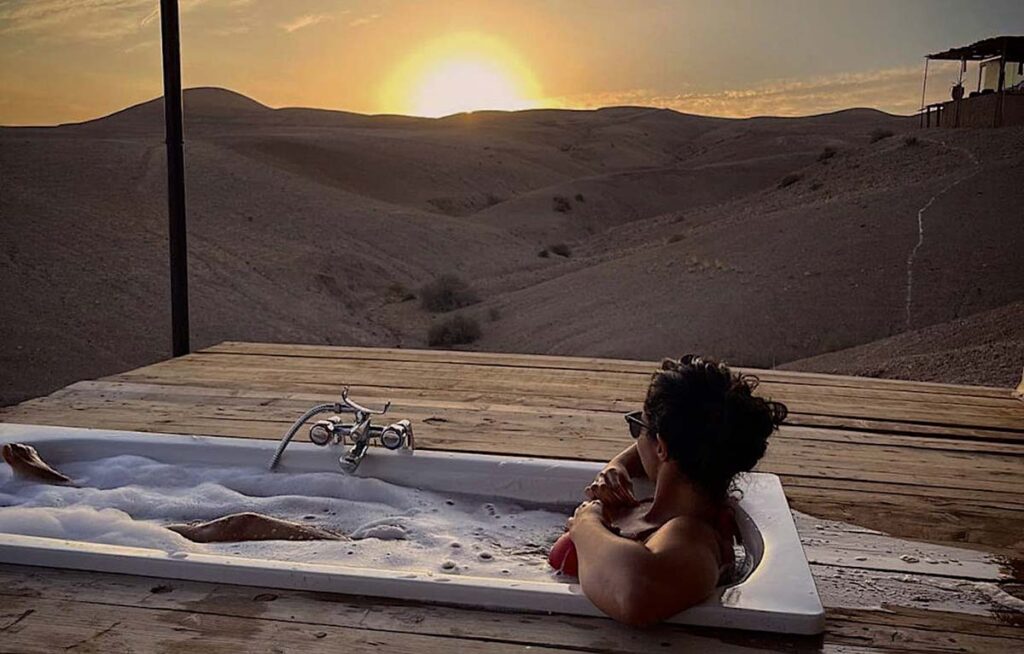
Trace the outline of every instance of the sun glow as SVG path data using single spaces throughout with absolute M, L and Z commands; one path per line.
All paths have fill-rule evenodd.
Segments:
M 499 40 L 478 34 L 456 34 L 430 43 L 418 50 L 397 68 L 382 90 L 381 101 L 386 111 L 432 117 L 486 109 L 517 110 L 539 106 L 540 88 L 532 73 L 515 52 Z

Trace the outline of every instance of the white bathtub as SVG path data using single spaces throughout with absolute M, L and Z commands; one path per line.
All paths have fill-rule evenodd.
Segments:
M 556 578 L 546 583 L 471 576 L 410 575 L 402 571 L 177 552 L 0 533 L 0 562 L 222 583 L 343 593 L 506 610 L 602 616 L 583 594 L 578 584 Z M 819 634 L 824 628 L 824 613 L 779 478 L 769 474 L 751 474 L 744 480 L 737 518 L 753 569 L 738 583 L 720 589 L 708 600 L 671 618 L 674 623 L 800 634 Z M 443 492 L 466 493 L 523 502 L 572 505 L 581 500 L 580 491 L 600 469 L 601 463 L 424 451 L 392 452 L 378 448 L 370 451 L 355 474 L 400 485 Z M 0 441 L 34 444 L 56 468 L 69 462 L 92 460 L 116 454 L 134 454 L 170 464 L 195 463 L 241 466 L 265 466 L 276 448 L 276 441 L 172 435 L 9 424 L 0 424 Z M 338 471 L 337 456 L 308 443 L 294 442 L 284 455 L 279 472 Z

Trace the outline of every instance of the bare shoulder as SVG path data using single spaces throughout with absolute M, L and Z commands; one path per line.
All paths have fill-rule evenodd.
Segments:
M 670 520 L 660 527 L 647 541 L 648 546 L 675 544 L 682 542 L 691 547 L 696 546 L 707 545 L 716 550 L 718 537 L 713 527 L 705 522 L 686 516 L 680 516 Z
M 667 522 L 648 539 L 645 544 L 650 551 L 675 569 L 684 568 L 692 573 L 697 574 L 702 578 L 706 576 L 712 585 L 717 581 L 719 561 L 719 546 L 717 534 L 711 526 L 701 521 L 686 517 L 677 517 Z
M 652 554 L 649 565 L 644 574 L 643 595 L 643 624 L 662 620 L 702 601 L 713 592 L 719 577 L 719 560 L 717 536 L 711 527 L 697 520 L 680 517 L 671 520 L 660 527 L 644 544 Z

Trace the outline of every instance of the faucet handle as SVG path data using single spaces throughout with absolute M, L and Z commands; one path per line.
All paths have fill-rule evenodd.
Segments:
M 390 450 L 397 450 L 403 447 L 410 450 L 414 448 L 414 440 L 411 422 L 407 418 L 389 425 L 383 429 L 380 435 L 380 441 L 383 446 Z
M 391 402 L 387 401 L 382 410 L 373 410 L 362 406 L 349 399 L 349 389 L 346 385 L 342 390 L 341 405 L 349 408 L 354 412 L 366 415 L 379 415 L 387 412 L 390 406 Z
M 309 437 L 310 441 L 319 446 L 327 446 L 334 435 L 334 423 L 328 420 L 319 420 L 309 429 Z

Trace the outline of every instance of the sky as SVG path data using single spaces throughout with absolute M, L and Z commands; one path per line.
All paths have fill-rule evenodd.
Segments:
M 438 115 L 464 110 L 646 105 L 717 116 L 808 115 L 861 105 L 907 115 L 921 106 L 923 55 L 995 35 L 1024 33 L 1024 3 L 1020 0 L 725 0 L 703 2 L 683 0 L 181 0 L 183 85 L 227 87 L 273 107 L 303 106 L 371 113 Z M 159 0 L 0 0 L 0 125 L 53 124 L 91 119 L 162 94 Z M 932 62 L 928 101 L 946 98 L 957 75 L 957 64 Z

